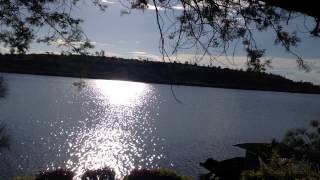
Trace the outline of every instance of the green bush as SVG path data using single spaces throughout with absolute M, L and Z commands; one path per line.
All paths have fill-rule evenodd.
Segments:
M 295 153 L 291 158 L 284 158 L 278 154 L 283 154 L 283 152 L 281 153 L 274 148 L 272 154 L 271 161 L 263 166 L 257 171 L 244 171 L 242 174 L 242 180 L 319 180 L 320 178 L 319 166 L 320 162 L 320 121 L 312 121 L 310 125 L 311 127 L 307 129 L 300 128 L 288 131 L 283 139 L 281 143 L 291 148 Z
M 318 180 L 320 179 L 320 175 L 319 171 L 313 168 L 312 168 L 310 163 L 305 161 L 300 161 L 292 159 L 281 158 L 278 154 L 277 152 L 273 152 L 272 157 L 270 163 L 266 164 L 256 171 L 252 170 L 250 170 L 242 172 L 242 176 L 241 180 Z

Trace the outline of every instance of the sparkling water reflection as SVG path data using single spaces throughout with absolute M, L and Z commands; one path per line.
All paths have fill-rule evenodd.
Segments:
M 310 120 L 319 119 L 320 96 L 300 94 L 208 88 L 192 87 L 174 87 L 175 93 L 184 104 L 179 103 L 173 98 L 170 86 L 153 84 L 108 81 L 104 80 L 80 80 L 76 78 L 71 78 L 10 74 L 3 74 L 8 83 L 8 96 L 4 99 L 0 99 L 0 120 L 8 124 L 8 133 L 12 140 L 10 150 L 1 151 L 0 158 L 0 179 L 11 179 L 15 176 L 32 175 L 42 170 L 66 166 L 76 171 L 79 176 L 85 169 L 94 169 L 107 165 L 114 167 L 119 177 L 125 175 L 133 168 L 158 166 L 176 169 L 177 173 L 197 177 L 201 173 L 207 173 L 198 164 L 209 157 L 220 160 L 238 156 L 244 156 L 244 152 L 232 145 L 247 142 L 269 142 L 273 138 L 281 138 L 287 130 L 296 128 L 307 127 Z M 76 85 L 81 85 L 79 89 Z
M 97 80 L 96 79 L 94 88 L 96 88 L 98 96 L 102 96 L 103 97 L 107 100 L 110 105 L 115 106 L 125 106 L 136 107 L 144 103 L 149 100 L 151 91 L 151 86 L 143 83 L 132 82 L 122 81 L 118 81 L 112 80 L 108 81 L 102 80 Z
M 156 97 L 151 86 L 147 84 L 121 81 L 115 81 L 95 80 L 86 90 L 81 92 L 91 97 L 93 104 L 87 103 L 82 104 L 84 109 L 91 109 L 84 106 L 96 106 L 91 112 L 85 112 L 93 115 L 92 118 L 88 118 L 82 122 L 83 126 L 76 132 L 74 138 L 67 139 L 69 146 L 70 152 L 70 158 L 67 162 L 67 167 L 75 171 L 78 178 L 87 169 L 91 170 L 101 168 L 108 166 L 114 169 L 118 177 L 126 175 L 132 170 L 137 168 L 148 167 L 153 168 L 157 166 L 156 161 L 164 157 L 159 149 L 163 148 L 159 145 L 160 139 L 154 136 L 155 127 L 153 127 L 152 119 L 145 108 L 156 104 Z

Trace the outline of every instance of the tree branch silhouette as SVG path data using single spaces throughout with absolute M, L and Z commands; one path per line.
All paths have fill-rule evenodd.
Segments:
M 174 54 L 177 54 L 179 49 L 195 49 L 196 54 L 201 54 L 199 61 L 206 55 L 212 56 L 217 53 L 211 53 L 215 50 L 222 49 L 223 54 L 227 54 L 230 45 L 236 41 L 241 43 L 248 57 L 247 66 L 249 71 L 265 71 L 272 61 L 264 58 L 266 50 L 258 47 L 255 41 L 256 31 L 261 32 L 269 30 L 274 31 L 274 43 L 282 46 L 291 54 L 296 57 L 298 66 L 302 69 L 308 70 L 307 66 L 299 55 L 292 51 L 292 47 L 298 46 L 300 39 L 295 31 L 290 32 L 284 28 L 292 22 L 291 20 L 304 16 L 313 19 L 314 27 L 309 30 L 310 35 L 316 38 L 320 38 L 320 16 L 315 1 L 311 1 L 307 3 L 296 0 L 151 0 L 126 0 L 129 4 L 128 8 L 137 9 L 145 9 L 149 7 L 151 2 L 155 7 L 156 19 L 160 33 L 160 52 L 165 56 L 169 57 Z M 12 53 L 26 53 L 29 49 L 32 42 L 55 44 L 68 48 L 74 53 L 83 54 L 87 54 L 87 49 L 93 47 L 89 39 L 81 29 L 82 20 L 72 16 L 73 9 L 81 0 L 44 0 L 40 1 L 12 0 L 5 0 L 0 2 L 0 43 L 10 48 Z M 104 11 L 107 7 L 102 0 L 91 0 L 92 4 Z M 173 10 L 179 5 L 179 13 L 170 18 L 167 12 Z M 168 39 L 174 43 L 173 49 L 169 51 L 164 39 Z M 37 33 L 45 30 L 49 31 L 47 34 Z M 169 28 L 164 30 L 165 25 Z M 124 4 L 122 0 L 120 4 Z
M 271 61 L 262 59 L 265 55 L 266 50 L 259 48 L 255 40 L 256 32 L 271 31 L 275 32 L 274 43 L 283 46 L 285 50 L 296 58 L 298 67 L 307 71 L 309 69 L 302 57 L 293 51 L 291 47 L 297 47 L 300 41 L 296 31 L 290 32 L 284 28 L 291 23 L 291 20 L 304 16 L 314 20 L 315 25 L 313 29 L 308 32 L 317 39 L 320 35 L 319 14 L 315 7 L 315 2 L 303 3 L 297 0 L 175 0 L 152 0 L 153 5 L 162 8 L 164 12 L 168 10 L 172 10 L 175 6 L 179 5 L 182 12 L 174 18 L 177 19 L 169 26 L 171 30 L 168 34 L 161 33 L 160 38 L 166 37 L 175 42 L 174 47 L 170 54 L 175 54 L 179 49 L 190 48 L 194 48 L 197 52 L 202 51 L 201 57 L 206 55 L 213 56 L 212 50 L 221 49 L 226 56 L 231 43 L 238 41 L 242 42 L 243 47 L 247 53 L 248 60 L 247 65 L 249 71 L 265 71 L 270 65 Z M 137 8 L 144 9 L 148 8 L 150 2 L 147 0 L 132 0 L 132 8 Z M 162 12 L 156 10 L 156 14 L 161 14 Z

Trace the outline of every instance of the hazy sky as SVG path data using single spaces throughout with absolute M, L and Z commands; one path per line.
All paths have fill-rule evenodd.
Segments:
M 97 50 L 104 50 L 106 54 L 111 56 L 130 57 L 136 58 L 141 57 L 148 57 L 157 60 L 161 60 L 161 55 L 158 48 L 159 42 L 159 31 L 157 27 L 155 11 L 151 9 L 142 11 L 133 10 L 130 14 L 121 16 L 121 10 L 126 9 L 116 0 L 105 1 L 109 6 L 104 13 L 99 11 L 97 7 L 93 7 L 89 2 L 87 5 L 80 3 L 78 8 L 74 11 L 74 15 L 84 19 L 83 28 L 87 35 L 94 43 Z M 320 38 L 316 39 L 310 36 L 303 24 L 303 18 L 291 23 L 290 29 L 298 30 L 302 41 L 298 48 L 293 50 L 307 61 L 312 69 L 310 73 L 306 73 L 298 70 L 295 62 L 295 58 L 284 50 L 281 46 L 274 46 L 273 42 L 274 36 L 273 32 L 268 32 L 256 34 L 256 40 L 261 47 L 267 49 L 267 56 L 273 60 L 273 67 L 270 71 L 275 73 L 284 75 L 295 80 L 305 80 L 314 82 L 320 85 Z M 243 49 L 239 45 L 235 58 L 229 57 L 229 61 L 224 57 L 219 58 L 219 62 L 213 64 L 227 66 L 231 68 L 243 68 L 246 58 Z M 60 52 L 60 50 L 50 46 L 50 47 L 40 44 L 33 44 L 30 52 L 38 52 L 53 51 Z M 188 60 L 192 62 L 193 55 L 193 50 L 185 50 L 180 52 L 179 60 L 184 61 Z M 207 64 L 206 58 L 198 64 Z M 229 62 L 234 60 L 234 64 Z M 180 10 L 176 10 L 178 14 Z

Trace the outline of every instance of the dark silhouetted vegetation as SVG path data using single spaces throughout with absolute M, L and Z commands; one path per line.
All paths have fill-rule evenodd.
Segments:
M 237 70 L 215 67 L 207 67 L 188 64 L 169 63 L 146 61 L 141 61 L 130 59 L 125 59 L 113 57 L 100 57 L 73 55 L 64 56 L 54 55 L 39 55 L 33 54 L 31 55 L 0 55 L 0 71 L 5 72 L 24 73 L 59 76 L 80 77 L 106 79 L 128 80 L 133 81 L 154 83 L 199 86 L 217 87 L 228 88 L 276 91 L 308 93 L 320 93 L 320 87 L 308 82 L 295 82 L 278 75 L 259 72 Z
M 221 161 L 217 161 L 211 158 L 207 159 L 204 163 L 200 163 L 200 167 L 201 166 L 207 169 L 211 172 L 213 172 L 206 176 L 208 177 L 211 178 L 213 173 L 214 175 L 214 176 L 218 177 L 221 179 L 239 179 L 242 171 L 245 169 L 245 158 L 241 157 L 237 157 L 233 158 Z
M 4 77 L 0 77 L 0 98 L 3 97 L 1 98 L 5 97 L 7 90 L 5 82 L 3 78 Z
M 1 122 L 0 123 L 0 151 L 3 148 L 8 148 L 10 147 L 9 140 L 10 140 L 8 135 L 6 131 L 6 124 L 5 124 Z
M 295 149 L 301 151 L 318 151 L 320 154 L 320 125 L 319 121 L 312 121 L 310 124 L 311 127 L 307 129 L 305 128 L 301 128 L 288 131 L 285 136 L 282 142 Z
M 274 32 L 273 40 L 275 45 L 280 45 L 290 54 L 295 56 L 299 67 L 308 70 L 308 68 L 302 59 L 293 49 L 298 46 L 301 40 L 299 37 L 299 28 L 287 27 L 295 23 L 301 24 L 293 19 L 304 16 L 314 23 L 311 28 L 305 28 L 305 32 L 309 32 L 314 38 L 320 38 L 320 14 L 315 6 L 315 2 L 304 3 L 298 0 L 248 0 L 230 1 L 212 0 L 208 1 L 196 0 L 192 1 L 178 0 L 127 0 L 132 3 L 132 8 L 141 9 L 148 9 L 150 2 L 155 8 L 158 26 L 160 33 L 160 47 L 161 53 L 165 55 L 177 53 L 181 49 L 195 49 L 195 53 L 198 53 L 200 57 L 204 54 L 215 56 L 217 50 L 221 50 L 221 54 L 228 54 L 228 49 L 241 44 L 246 53 L 247 57 L 247 67 L 252 71 L 264 71 L 270 65 L 271 61 L 263 57 L 265 54 L 266 49 L 260 48 L 259 44 L 256 40 L 260 32 L 268 31 Z M 177 14 L 175 18 L 166 15 L 162 10 L 172 11 L 178 3 L 182 12 Z M 173 48 L 167 47 L 166 44 L 174 44 Z
M 263 166 L 259 169 L 255 171 L 251 170 L 252 171 L 246 171 L 242 172 L 242 175 L 241 180 L 316 180 L 320 179 L 320 174 L 319 170 L 317 170 L 311 167 L 311 165 L 307 162 L 303 161 L 299 161 L 291 159 L 287 159 L 283 158 L 275 152 L 273 152 L 272 156 L 271 161 Z
M 82 175 L 81 180 L 115 180 L 116 178 L 115 179 L 115 174 L 114 170 L 111 169 L 107 167 L 106 167 L 102 169 L 92 170 L 88 170 Z
M 192 178 L 191 177 L 183 176 L 178 175 L 175 171 L 168 169 L 162 168 L 158 168 L 160 169 L 150 169 L 134 170 L 130 172 L 130 174 L 122 178 L 124 180 L 191 180 Z M 72 171 L 65 169 L 57 169 L 55 170 L 43 171 L 33 177 L 32 176 L 16 177 L 15 178 L 15 179 L 20 180 L 24 180 L 26 179 L 31 180 L 35 179 L 36 180 L 70 180 L 74 177 L 74 173 Z M 81 180 L 116 180 L 116 174 L 111 168 L 107 167 L 104 168 L 95 170 L 88 170 L 81 176 Z
M 6 130 L 6 124 L 4 123 L 0 120 L 0 151 L 3 148 L 9 148 L 10 144 L 9 143 L 9 137 Z M 1 98 L 5 97 L 7 89 L 6 88 L 6 87 L 3 77 L 0 77 L 0 98 Z
M 241 175 L 243 180 L 258 180 L 262 179 L 273 180 L 283 180 L 310 179 L 319 179 L 320 173 L 318 168 L 318 164 L 316 163 L 317 159 L 314 159 L 306 154 L 305 154 L 307 158 L 302 159 L 301 157 L 304 156 L 303 151 L 296 150 L 284 143 L 272 142 L 267 148 L 263 148 L 257 149 L 255 154 L 258 158 L 260 162 L 259 168 L 255 169 L 244 169 Z
M 301 129 L 303 128 L 288 131 L 284 138 L 279 142 L 275 140 L 271 143 L 250 143 L 235 145 L 246 150 L 246 156 L 242 158 L 234 158 L 221 161 L 217 161 L 210 158 L 204 163 L 200 163 L 200 165 L 209 170 L 209 174 L 203 177 L 203 179 L 209 179 L 212 177 L 217 177 L 221 180 L 237 179 L 246 180 L 315 180 L 320 179 L 320 150 L 319 146 L 320 138 L 320 125 L 319 121 L 311 121 L 311 127 L 307 129 Z M 248 164 L 252 164 L 249 167 Z
M 313 23 L 312 29 L 305 28 L 313 37 L 318 38 L 320 35 L 320 16 L 316 2 L 312 2 L 304 3 L 298 0 L 253 0 L 231 1 L 212 0 L 208 1 L 196 0 L 192 1 L 178 0 L 127 0 L 120 3 L 129 9 L 146 9 L 151 4 L 155 7 L 156 19 L 160 33 L 160 47 L 162 55 L 176 54 L 179 49 L 192 48 L 201 53 L 212 55 L 212 51 L 223 48 L 222 52 L 226 53 L 229 46 L 235 41 L 242 42 L 243 47 L 247 53 L 248 60 L 247 65 L 250 70 L 257 71 L 262 71 L 269 65 L 270 61 L 261 59 L 266 50 L 259 48 L 254 32 L 261 32 L 269 30 L 274 31 L 274 43 L 283 46 L 284 49 L 296 57 L 299 67 L 307 69 L 305 63 L 298 54 L 292 51 L 292 47 L 296 47 L 301 40 L 297 34 L 298 28 L 292 31 L 287 30 L 288 25 L 296 23 L 295 19 L 299 16 L 307 16 Z M 7 0 L 0 2 L 0 23 L 4 25 L 0 30 L 0 43 L 9 47 L 12 54 L 16 53 L 26 53 L 29 49 L 30 44 L 33 42 L 52 44 L 56 43 L 59 46 L 64 46 L 73 52 L 83 54 L 88 54 L 86 49 L 92 47 L 87 36 L 83 32 L 81 28 L 82 20 L 72 15 L 72 10 L 81 0 L 60 1 L 58 0 L 28 1 L 22 0 L 11 1 Z M 165 15 L 159 12 L 161 10 L 172 11 L 176 5 L 180 6 L 181 13 L 172 13 L 173 17 Z M 92 0 L 92 4 L 104 11 L 107 7 L 105 1 L 97 0 Z M 165 43 L 166 38 L 174 43 L 173 49 L 169 53 L 164 46 L 171 43 Z M 50 29 L 45 33 L 36 33 L 44 29 Z M 130 14 L 126 11 L 122 11 L 122 14 Z
M 124 177 L 124 180 L 189 180 L 192 178 L 185 176 L 181 176 L 177 175 L 175 171 L 168 169 L 161 168 L 159 169 L 150 169 L 134 170 L 127 176 Z
M 35 176 L 35 180 L 72 180 L 74 176 L 74 173 L 71 171 L 67 169 L 54 169 L 56 170 L 44 171 L 43 171 L 39 173 Z
M 320 167 L 320 121 L 312 121 L 309 128 L 300 128 L 288 131 L 282 141 L 282 143 L 293 149 L 293 150 L 297 152 L 294 157 L 296 160 L 305 161 L 306 161 L 317 167 Z
M 11 1 L 7 0 L 3 1 L 0 1 L 0 22 L 2 26 L 0 33 L 0 43 L 5 46 L 10 48 L 10 54 L 19 53 L 26 53 L 29 49 L 32 42 L 52 44 L 57 43 L 58 46 L 64 46 L 76 53 L 86 53 L 85 49 L 93 47 L 92 46 L 80 26 L 82 20 L 72 16 L 69 8 L 73 7 L 79 0 L 62 1 L 54 0 L 29 1 L 21 0 Z M 40 29 L 48 29 L 47 33 L 36 33 Z M 97 5 L 98 5 L 95 0 L 92 2 Z M 104 6 L 100 5 L 101 9 Z

